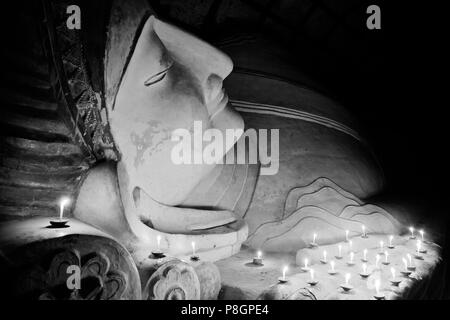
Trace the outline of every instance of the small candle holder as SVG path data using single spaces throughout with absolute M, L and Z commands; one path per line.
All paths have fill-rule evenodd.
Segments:
M 311 247 L 309 248 L 318 248 L 318 244 L 314 242 L 310 242 L 309 246 Z
M 420 260 L 424 260 L 423 255 L 418 252 L 416 252 L 415 256 L 414 254 L 415 259 Z
M 340 287 L 346 292 L 347 292 L 351 291 L 354 287 L 352 285 L 348 284 L 341 284 Z
M 339 260 L 343 259 L 343 256 L 341 255 L 335 255 L 335 258 Z
M 190 257 L 190 260 L 195 261 L 199 261 L 200 259 L 201 258 L 197 255 L 194 255 Z
M 152 257 L 156 259 L 164 258 L 165 256 L 165 254 L 160 250 L 154 250 L 156 251 L 152 251 Z
M 330 269 L 329 271 L 328 269 L 328 274 L 333 275 L 335 275 L 339 272 L 336 270 Z
M 355 264 L 355 262 L 353 261 L 347 261 L 347 265 L 350 266 L 354 266 Z
M 388 265 L 391 263 L 388 261 L 382 261 L 382 264 L 384 265 Z
M 361 258 L 361 261 L 365 263 L 369 262 L 370 261 L 366 258 Z
M 283 277 L 279 277 L 278 280 L 279 283 L 283 284 L 288 282 L 287 278 Z
M 301 267 L 301 270 L 304 272 L 309 272 L 310 270 L 310 268 L 306 266 L 302 266 L 304 267 Z
M 262 257 L 257 257 L 257 256 L 253 258 L 253 264 L 257 266 L 261 266 L 263 265 L 262 261 Z
M 390 282 L 393 286 L 399 286 L 399 285 L 402 281 L 401 279 L 397 278 L 392 278 L 391 277 Z
M 316 286 L 314 285 L 318 284 L 319 281 L 314 279 L 311 279 L 306 282 L 311 286 Z
M 393 244 L 389 244 L 387 247 L 390 249 L 395 249 L 395 246 Z
M 365 271 L 367 272 L 363 272 L 359 273 L 360 276 L 365 279 L 369 277 L 371 274 L 372 273 Z
M 414 272 L 416 270 L 416 266 L 410 265 L 407 267 L 407 270 Z
M 376 293 L 374 296 L 375 299 L 378 300 L 383 300 L 385 299 L 385 295 L 382 293 Z
M 325 261 L 322 257 L 322 259 L 320 259 L 320 262 L 323 264 L 327 264 L 328 263 L 326 259 Z
M 67 223 L 69 222 L 69 219 L 61 218 L 56 219 L 50 220 L 50 223 L 51 227 L 56 228 L 64 228 L 68 227 Z
M 421 249 L 420 248 L 419 253 L 424 254 L 428 253 L 427 252 L 427 249 Z
M 399 272 L 403 275 L 403 276 L 408 277 L 410 276 L 412 272 L 408 270 L 403 270 Z

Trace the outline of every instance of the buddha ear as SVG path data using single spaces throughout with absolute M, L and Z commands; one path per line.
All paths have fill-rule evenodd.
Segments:
M 164 58 L 166 55 L 167 51 L 163 43 L 156 32 L 154 26 L 156 19 L 152 14 L 146 21 L 138 38 L 128 66 L 126 71 L 128 79 L 133 82 L 137 81 L 134 85 L 141 85 L 151 76 L 161 71 L 164 66 Z

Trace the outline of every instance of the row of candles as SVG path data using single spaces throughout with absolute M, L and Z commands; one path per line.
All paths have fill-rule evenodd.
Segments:
M 381 255 L 384 255 L 383 265 L 390 265 L 389 252 L 384 249 L 384 241 L 379 241 L 379 252 L 375 257 L 375 268 L 379 268 L 379 264 L 381 259 Z M 408 253 L 406 257 L 402 257 L 402 261 L 405 269 L 400 271 L 401 275 L 408 277 L 416 268 L 413 264 L 412 256 Z M 310 272 L 310 279 L 306 282 L 313 287 L 319 282 L 315 276 L 315 270 L 308 266 L 309 259 L 305 258 L 303 267 L 301 267 L 302 272 Z M 416 259 L 423 260 L 423 255 L 428 251 L 423 248 L 424 236 L 424 231 L 420 229 L 421 240 L 416 240 L 416 252 L 414 256 Z M 368 271 L 367 264 L 368 260 L 367 255 L 368 250 L 364 248 L 362 259 L 362 271 L 358 274 L 363 278 L 367 278 L 372 274 Z M 349 236 L 349 231 L 345 230 L 345 237 L 346 241 L 349 245 L 350 250 L 347 265 L 352 266 L 356 264 L 354 258 L 355 254 L 352 250 L 353 243 Z M 373 296 L 377 299 L 383 299 L 386 297 L 380 291 L 380 279 L 376 278 L 374 283 L 376 294 Z M 353 289 L 349 282 L 351 277 L 351 273 L 345 273 L 345 282 L 340 287 L 347 292 Z M 392 285 L 397 286 L 403 281 L 396 277 L 396 269 L 392 267 L 390 269 L 392 277 L 389 280 Z M 253 258 L 253 263 L 257 265 L 262 265 L 262 252 L 257 250 L 257 255 Z M 288 270 L 288 266 L 284 266 L 282 270 L 282 276 L 277 280 L 281 283 L 287 283 L 286 274 Z M 335 267 L 335 260 L 329 260 L 330 268 L 328 272 L 331 276 L 338 273 Z M 394 235 L 389 235 L 387 248 L 394 249 L 395 247 L 393 243 Z M 338 252 L 335 258 L 339 260 L 343 258 L 342 253 L 342 245 L 338 244 Z M 318 247 L 317 240 L 317 234 L 314 232 L 312 242 L 310 243 L 311 247 Z M 328 263 L 326 250 L 324 249 L 322 259 L 319 260 L 323 265 Z M 416 239 L 414 227 L 409 227 L 410 239 Z M 368 238 L 365 227 L 363 224 L 361 237 Z

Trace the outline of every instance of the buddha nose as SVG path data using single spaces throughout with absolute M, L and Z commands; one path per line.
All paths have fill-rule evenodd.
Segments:
M 222 95 L 222 90 L 223 80 L 219 75 L 215 74 L 211 74 L 207 79 L 206 81 L 205 96 L 205 103 L 208 105 L 213 101 L 221 97 Z M 217 101 L 218 102 L 221 100 Z

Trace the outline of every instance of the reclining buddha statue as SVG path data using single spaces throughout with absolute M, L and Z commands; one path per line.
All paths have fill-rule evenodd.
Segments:
M 322 244 L 341 241 L 347 229 L 351 235 L 360 234 L 363 224 L 368 232 L 393 234 L 401 232 L 399 222 L 384 209 L 361 200 L 381 192 L 383 185 L 383 174 L 367 144 L 357 131 L 357 123 L 344 108 L 335 102 L 276 55 L 267 56 L 273 46 L 266 43 L 244 45 L 230 41 L 221 45 L 226 54 L 202 40 L 157 18 L 146 1 L 121 2 L 113 1 L 110 8 L 101 12 L 107 26 L 88 31 L 89 19 L 78 33 L 58 24 L 66 15 L 64 4 L 47 5 L 46 10 L 61 16 L 53 22 L 48 38 L 62 94 L 57 95 L 61 105 L 67 105 L 62 114 L 71 131 L 71 139 L 83 152 L 83 165 L 71 182 L 72 201 L 69 215 L 109 235 L 129 251 L 139 269 L 151 253 L 158 249 L 171 256 L 182 257 L 190 255 L 194 242 L 196 252 L 203 260 L 214 261 L 228 257 L 238 252 L 243 244 L 268 251 L 294 252 L 308 245 L 313 232 L 318 232 Z M 248 140 L 248 152 L 252 142 L 250 130 L 279 130 L 279 141 L 271 141 L 267 150 L 277 164 L 277 171 L 263 175 L 263 164 L 250 162 L 179 163 L 173 162 L 173 151 L 180 142 L 173 139 L 173 132 L 182 129 L 196 137 L 195 127 L 199 122 L 203 130 L 212 130 L 225 136 L 228 129 L 238 133 L 215 154 L 215 158 L 238 158 L 235 145 Z M 189 152 L 194 159 L 202 156 L 208 144 L 194 143 L 189 146 Z M 39 199 L 33 195 L 33 201 L 52 202 L 52 198 Z

